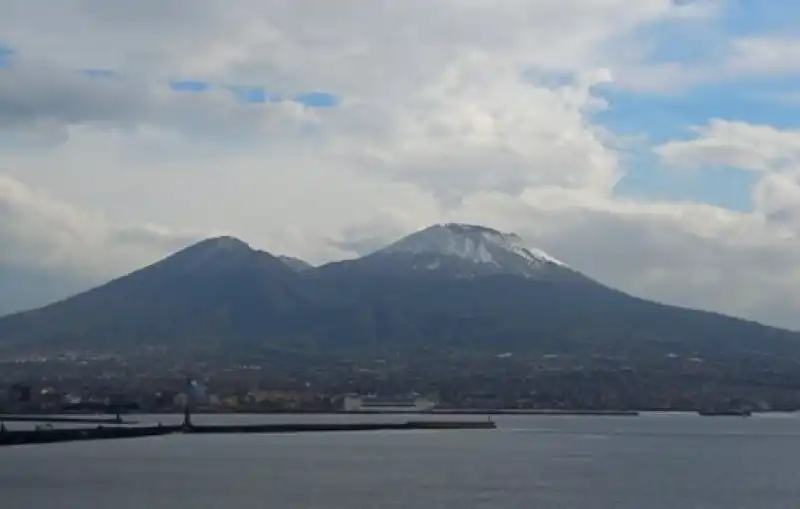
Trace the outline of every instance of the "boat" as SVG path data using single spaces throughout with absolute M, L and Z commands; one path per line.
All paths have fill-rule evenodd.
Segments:
M 698 413 L 701 416 L 728 416 L 745 417 L 749 417 L 752 415 L 752 411 L 745 409 L 727 409 L 723 410 L 699 410 Z

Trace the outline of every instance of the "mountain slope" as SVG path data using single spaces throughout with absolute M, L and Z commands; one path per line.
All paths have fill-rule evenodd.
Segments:
M 301 272 L 313 269 L 315 267 L 307 262 L 298 258 L 287 256 L 277 256 L 282 262 L 292 269 L 297 272 Z
M 46 346 L 122 349 L 138 345 L 165 345 L 186 349 L 259 345 L 278 349 L 374 356 L 406 352 L 434 354 L 560 353 L 648 358 L 672 354 L 740 362 L 766 358 L 787 361 L 800 358 L 800 334 L 715 314 L 672 307 L 638 299 L 599 284 L 539 250 L 525 246 L 519 237 L 482 227 L 449 224 L 433 226 L 362 258 L 298 271 L 282 259 L 254 249 L 236 239 L 222 238 L 203 241 L 155 264 L 90 291 L 45 308 L 0 319 L 0 346 Z
M 265 321 L 290 311 L 294 305 L 292 287 L 297 274 L 278 259 L 266 253 L 254 250 L 237 239 L 222 237 L 201 242 L 152 265 L 79 295 L 40 309 L 0 319 L 0 341 L 17 343 L 42 342 L 76 346 L 121 347 L 138 344 L 179 343 L 188 345 L 193 342 L 225 337 L 232 338 L 247 337 Z
M 755 354 L 800 358 L 800 334 L 717 314 L 663 305 L 635 298 L 589 281 L 534 281 L 502 275 L 470 279 L 392 275 L 380 277 L 369 274 L 360 276 L 351 270 L 345 274 L 328 274 L 318 279 L 314 293 L 326 296 L 324 307 L 316 309 L 315 319 L 328 327 L 315 337 L 324 348 L 358 351 L 371 347 L 377 352 L 391 352 L 400 349 L 496 354 L 510 351 L 515 352 L 654 357 L 675 353 L 685 357 L 699 356 L 709 359 L 746 359 Z

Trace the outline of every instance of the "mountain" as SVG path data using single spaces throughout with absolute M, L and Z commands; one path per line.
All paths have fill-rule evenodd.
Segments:
M 588 279 L 555 258 L 540 250 L 526 245 L 519 236 L 480 226 L 452 223 L 435 225 L 414 233 L 362 258 L 328 266 L 326 270 L 346 270 L 364 274 L 382 275 L 395 274 L 410 274 L 472 279 L 488 276 L 506 275 L 542 281 Z
M 297 272 L 302 272 L 313 269 L 314 267 L 313 265 L 300 259 L 289 256 L 282 255 L 277 257 L 285 264 Z
M 376 252 L 373 257 L 400 255 L 407 255 L 411 257 L 426 256 L 434 257 L 435 264 L 425 268 L 434 270 L 456 260 L 461 260 L 466 263 L 463 267 L 471 266 L 470 276 L 481 274 L 504 273 L 528 277 L 539 278 L 549 270 L 566 267 L 565 264 L 538 249 L 527 246 L 518 235 L 511 233 L 503 233 L 487 227 L 463 224 L 451 223 L 440 225 L 435 225 L 412 234 Z
M 43 308 L 0 319 L 0 344 L 40 344 L 82 347 L 123 348 L 134 345 L 167 343 L 187 345 L 221 337 L 247 337 L 260 323 L 279 318 L 293 307 L 293 286 L 298 274 L 279 259 L 265 252 L 254 250 L 244 242 L 230 237 L 221 237 L 200 242 L 152 265 L 91 290 Z
M 165 345 L 186 350 L 265 347 L 281 351 L 376 356 L 406 352 L 410 355 L 494 355 L 507 352 L 526 354 L 555 353 L 649 359 L 673 354 L 740 363 L 770 360 L 787 362 L 800 358 L 800 334 L 716 314 L 673 307 L 639 299 L 605 286 L 510 234 L 479 226 L 447 223 L 426 228 L 362 258 L 313 267 L 253 249 L 242 241 L 227 237 L 205 240 L 152 265 L 84 293 L 46 307 L 0 319 L 0 346 L 30 349 L 80 347 L 120 350 L 143 345 Z

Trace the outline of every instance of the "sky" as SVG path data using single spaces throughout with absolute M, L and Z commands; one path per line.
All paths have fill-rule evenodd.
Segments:
M 318 263 L 355 257 L 430 224 L 451 221 L 473 223 L 518 233 L 530 243 L 604 283 L 645 298 L 744 317 L 800 330 L 800 35 L 800 3 L 787 0 L 336 0 L 0 0 L 0 310 L 7 312 L 46 303 L 141 267 L 200 239 L 221 234 L 237 236 L 257 248 Z

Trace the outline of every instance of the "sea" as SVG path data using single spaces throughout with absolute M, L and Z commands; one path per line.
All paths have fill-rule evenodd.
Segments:
M 702 417 L 690 414 L 643 414 L 638 417 L 570 416 L 496 416 L 497 430 L 357 432 L 274 435 L 188 435 L 6 447 L 0 449 L 0 506 L 4 509 L 218 509 L 371 509 L 375 508 L 432 509 L 790 509 L 800 507 L 800 416 L 793 414 L 761 414 L 750 417 Z M 194 416 L 197 423 L 320 421 L 396 419 L 400 416 L 238 416 Z M 180 416 L 132 416 L 140 422 L 174 423 Z

